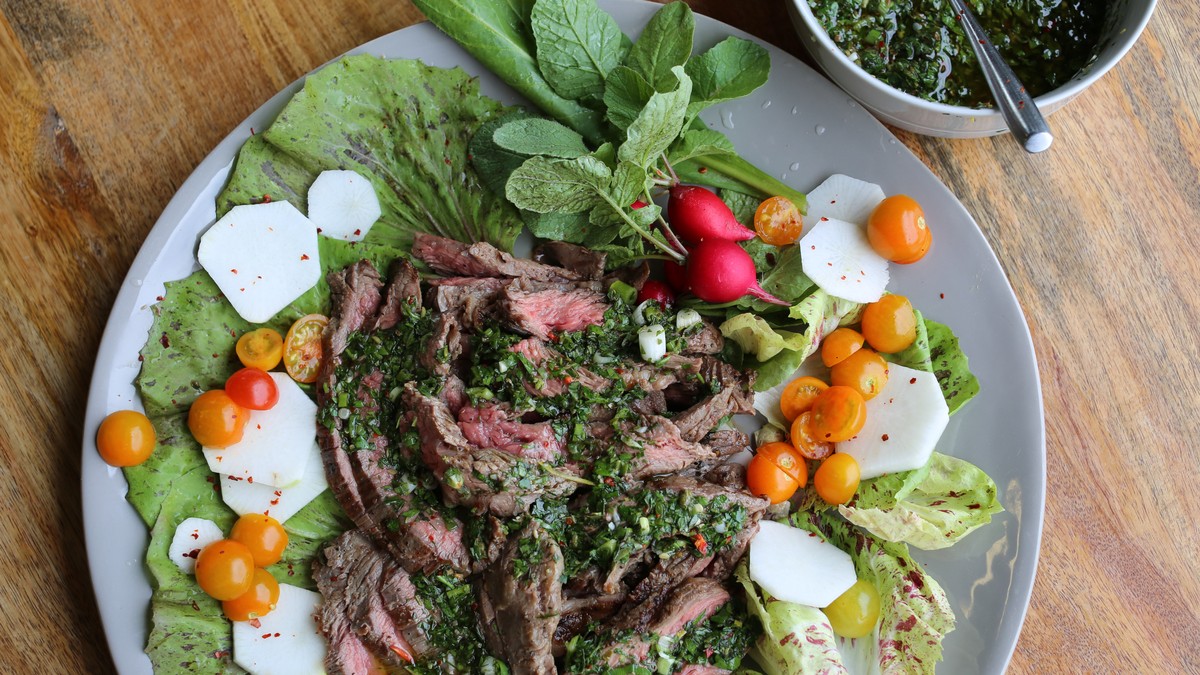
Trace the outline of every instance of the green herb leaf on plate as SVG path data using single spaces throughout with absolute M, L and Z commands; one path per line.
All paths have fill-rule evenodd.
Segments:
M 644 169 L 652 164 L 677 138 L 683 126 L 685 109 L 691 90 L 691 82 L 680 66 L 671 70 L 679 80 L 678 87 L 671 92 L 656 92 L 626 130 L 626 139 L 618 148 L 618 159 L 635 163 Z
M 556 93 L 567 99 L 576 100 L 592 97 L 598 99 L 603 96 L 605 79 L 611 70 L 621 64 L 628 50 L 627 40 L 612 17 L 600 9 L 593 0 L 535 0 L 531 15 L 531 25 L 536 44 L 537 63 L 542 73 Z
M 683 66 L 691 55 L 693 46 L 694 18 L 691 9 L 683 1 L 676 1 L 665 5 L 654 14 L 630 50 L 625 64 L 642 75 L 656 91 L 667 91 L 676 87 L 677 79 L 672 70 L 675 66 Z
M 582 137 L 575 131 L 555 121 L 536 117 L 529 117 L 508 122 L 494 130 L 492 138 L 496 145 L 511 152 L 526 156 L 543 155 L 559 158 L 573 159 L 590 153 Z

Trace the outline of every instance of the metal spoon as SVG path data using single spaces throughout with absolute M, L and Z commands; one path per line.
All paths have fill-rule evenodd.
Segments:
M 997 106 L 1012 133 L 1030 153 L 1042 152 L 1050 147 L 1053 137 L 1043 116 L 1011 68 L 1003 59 L 964 0 L 950 0 L 973 47 L 985 78 Z

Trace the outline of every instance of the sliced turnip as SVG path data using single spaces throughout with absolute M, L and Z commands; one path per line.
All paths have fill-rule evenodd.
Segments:
M 318 445 L 310 445 L 310 454 L 303 474 L 298 482 L 289 487 L 279 488 L 263 483 L 253 482 L 227 475 L 221 475 L 221 495 L 223 500 L 232 510 L 240 515 L 252 513 L 268 515 L 283 523 L 324 491 L 328 487 Z
M 204 448 L 203 452 L 210 469 L 216 473 L 237 477 L 252 483 L 262 483 L 279 488 L 289 487 L 301 480 L 316 445 L 317 407 L 298 385 L 285 373 L 271 372 L 279 391 L 279 399 L 275 406 L 265 411 L 252 411 L 241 441 L 222 449 Z
M 324 663 L 327 652 L 326 640 L 320 632 L 313 617 L 321 601 L 320 594 L 280 582 L 276 608 L 253 623 L 242 621 L 233 622 L 233 655 L 235 663 L 252 675 L 306 675 L 324 673 Z
M 318 227 L 321 234 L 329 237 L 350 241 L 361 241 L 383 212 L 373 185 L 368 179 L 353 171 L 345 170 L 323 171 L 312 184 L 308 193 L 308 217 Z
M 235 207 L 206 231 L 200 240 L 197 259 L 240 315 L 246 320 L 255 323 L 264 323 L 317 283 L 321 276 L 316 227 L 289 203 L 282 201 Z
M 830 219 L 819 222 L 799 242 L 803 272 L 822 289 L 832 296 L 861 303 L 874 302 L 881 297 L 889 280 L 888 262 L 873 250 L 862 227 L 842 220 Z
M 881 392 L 866 403 L 866 422 L 861 432 L 854 438 L 837 444 L 837 451 L 851 455 L 858 461 L 861 479 L 873 478 L 881 475 L 920 468 L 927 462 L 949 420 L 949 411 L 937 379 L 932 373 L 917 370 L 890 363 L 888 380 Z
M 749 554 L 749 575 L 762 589 L 778 600 L 820 608 L 827 606 L 856 582 L 856 575 L 853 561 L 848 554 L 812 533 L 774 521 L 762 520 L 758 533 L 751 542 Z
M 841 174 L 834 174 L 811 191 L 807 196 L 807 212 L 804 218 L 805 231 L 810 230 L 815 224 L 823 219 L 835 219 L 850 222 L 864 227 L 870 214 L 886 195 L 880 186 Z
M 208 545 L 225 537 L 219 526 L 211 520 L 193 517 L 185 519 L 177 527 L 169 546 L 168 557 L 173 562 L 186 574 L 194 574 L 196 559 L 202 549 Z

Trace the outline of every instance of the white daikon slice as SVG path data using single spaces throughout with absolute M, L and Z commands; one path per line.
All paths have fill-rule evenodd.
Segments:
M 834 174 L 807 194 L 807 212 L 804 218 L 805 231 L 809 230 L 818 222 L 824 218 L 842 220 L 864 227 L 870 214 L 886 196 L 880 186 L 841 174 Z
M 762 589 L 778 600 L 820 608 L 827 606 L 856 582 L 856 575 L 852 559 L 848 554 L 812 533 L 776 521 L 762 520 L 759 530 L 750 544 L 749 575 Z
M 866 421 L 862 430 L 855 438 L 837 444 L 837 451 L 854 456 L 859 465 L 861 479 L 873 478 L 881 475 L 920 468 L 927 462 L 949 420 L 949 411 L 936 377 L 931 373 L 889 363 L 888 380 L 881 392 L 866 403 Z
M 313 617 L 321 601 L 321 594 L 281 583 L 276 609 L 257 620 L 257 625 L 242 621 L 233 622 L 233 661 L 252 675 L 304 675 L 324 673 L 324 662 L 327 652 L 327 642 L 319 631 Z
M 315 225 L 286 201 L 236 206 L 205 232 L 200 241 L 197 259 L 240 315 L 246 320 L 256 324 L 267 321 L 318 282 L 321 273 Z
M 803 272 L 822 289 L 832 296 L 861 303 L 876 302 L 882 295 L 889 280 L 888 262 L 871 248 L 864 229 L 852 223 L 835 219 L 820 221 L 799 242 Z
M 265 514 L 283 523 L 324 491 L 328 486 L 318 445 L 312 444 L 304 473 L 296 484 L 289 487 L 279 488 L 259 482 L 252 483 L 246 480 L 221 474 L 221 495 L 224 502 L 238 515 L 255 514 Z
M 169 546 L 168 557 L 173 562 L 186 574 L 194 574 L 196 559 L 200 551 L 209 544 L 223 539 L 224 535 L 218 525 L 211 520 L 193 517 L 185 519 L 177 527 Z
M 372 183 L 368 179 L 353 171 L 345 170 L 323 171 L 312 184 L 307 195 L 309 218 L 323 235 L 348 241 L 361 241 L 382 213 L 380 203 Z
M 204 448 L 203 452 L 209 467 L 213 472 L 243 479 L 251 483 L 262 483 L 279 488 L 289 487 L 299 482 L 316 447 L 317 407 L 297 384 L 285 373 L 271 372 L 280 394 L 276 406 L 264 411 L 252 411 L 241 441 L 222 449 Z

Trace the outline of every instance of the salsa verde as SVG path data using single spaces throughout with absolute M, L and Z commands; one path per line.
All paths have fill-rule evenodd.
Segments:
M 896 88 L 929 101 L 976 108 L 991 106 L 991 97 L 972 48 L 949 0 L 808 0 L 814 15 L 841 49 L 871 75 Z M 1106 3 L 1095 0 L 967 0 L 997 48 L 1032 95 L 1039 96 L 1064 84 L 1089 62 L 1098 43 L 1104 20 Z

